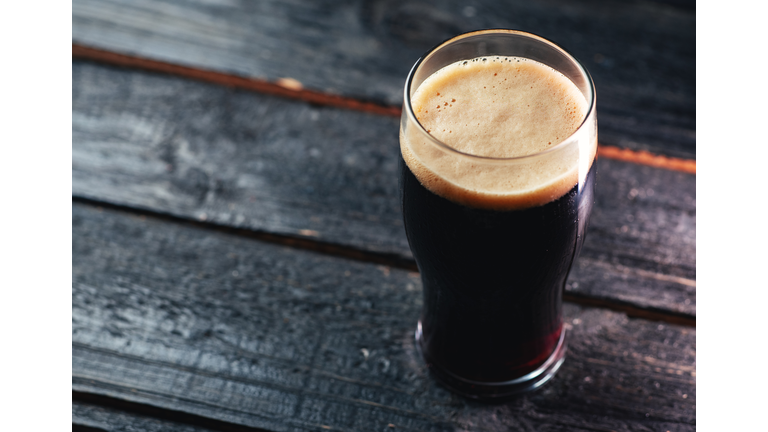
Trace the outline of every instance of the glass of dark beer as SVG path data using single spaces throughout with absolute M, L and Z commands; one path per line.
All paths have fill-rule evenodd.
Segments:
M 582 246 L 594 198 L 597 140 L 594 85 L 588 72 L 572 55 L 548 40 L 532 34 L 510 30 L 484 30 L 461 35 L 440 44 L 417 61 L 406 79 L 400 134 L 400 187 L 406 233 L 423 282 L 424 304 L 416 332 L 417 346 L 436 378 L 451 390 L 472 398 L 485 399 L 504 397 L 536 389 L 550 379 L 564 361 L 566 341 L 562 317 L 562 295 L 567 276 Z

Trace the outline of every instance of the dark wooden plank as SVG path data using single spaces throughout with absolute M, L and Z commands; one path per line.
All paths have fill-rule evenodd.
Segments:
M 212 432 L 213 430 L 192 425 L 161 419 L 139 414 L 117 410 L 102 406 L 76 401 L 72 402 L 72 416 L 73 432 L 80 431 L 131 432 L 141 431 L 146 432 Z
M 482 405 L 451 394 L 432 382 L 414 350 L 413 332 L 421 303 L 421 283 L 415 273 L 268 244 L 210 230 L 74 203 L 73 208 L 73 390 L 270 430 L 386 430 L 391 423 L 399 430 L 695 430 L 695 329 L 628 318 L 624 314 L 565 304 L 566 323 L 572 330 L 568 358 L 556 379 L 539 392 L 498 405 Z
M 166 62 L 275 82 L 286 76 L 299 81 L 305 88 L 397 106 L 401 105 L 404 77 L 419 56 L 440 41 L 466 31 L 484 28 L 514 28 L 539 34 L 564 46 L 585 64 L 594 77 L 598 92 L 598 110 L 601 143 L 635 149 L 642 149 L 683 158 L 695 158 L 695 11 L 647 1 L 546 0 L 534 2 L 520 0 L 500 3 L 493 0 L 443 0 L 426 3 L 352 0 L 340 1 L 261 1 L 257 2 L 154 0 L 77 0 L 73 2 L 73 42 Z
M 73 195 L 222 225 L 314 239 L 366 251 L 412 259 L 402 226 L 397 186 L 398 120 L 344 110 L 310 106 L 302 103 L 173 78 L 82 63 L 73 64 Z M 572 293 L 691 315 L 695 314 L 695 175 L 600 158 L 598 165 L 597 201 L 582 256 L 567 289 Z

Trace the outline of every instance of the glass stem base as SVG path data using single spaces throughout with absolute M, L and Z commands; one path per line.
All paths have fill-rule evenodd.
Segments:
M 465 379 L 441 367 L 426 356 L 422 344 L 422 326 L 420 320 L 415 333 L 416 347 L 434 376 L 439 382 L 452 391 L 466 397 L 479 400 L 495 400 L 521 394 L 535 390 L 547 382 L 553 377 L 564 361 L 567 348 L 566 337 L 567 330 L 563 328 L 557 345 L 550 357 L 538 368 L 533 371 L 515 379 L 501 382 L 482 382 Z

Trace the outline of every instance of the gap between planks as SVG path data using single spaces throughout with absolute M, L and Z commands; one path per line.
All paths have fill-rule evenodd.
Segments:
M 81 425 L 74 423 L 72 425 L 72 432 L 109 432 L 104 429 L 100 428 Z
M 137 414 L 157 419 L 195 426 L 222 432 L 269 432 L 263 429 L 236 424 L 197 415 L 153 406 L 103 395 L 72 390 L 72 401 L 85 403 L 115 410 Z M 101 431 L 103 429 L 73 424 L 73 431 L 79 430 L 86 431 Z
M 112 65 L 140 69 L 152 72 L 156 72 L 242 89 L 299 100 L 313 104 L 342 108 L 375 114 L 396 117 L 401 116 L 401 108 L 304 89 L 301 83 L 291 78 L 281 78 L 275 82 L 243 77 L 137 57 L 89 47 L 72 43 L 72 59 L 89 60 Z M 598 151 L 599 156 L 612 159 L 692 174 L 696 174 L 696 161 L 659 155 L 642 150 L 638 151 L 609 146 L 600 145 Z
M 208 222 L 197 221 L 153 211 L 109 203 L 87 198 L 73 196 L 71 201 L 95 207 L 112 209 L 128 213 L 140 218 L 151 218 L 167 222 L 174 223 L 280 245 L 316 252 L 327 255 L 373 264 L 377 264 L 418 273 L 415 261 L 392 254 L 372 252 L 335 244 L 303 238 L 281 235 L 260 231 L 231 227 Z M 619 301 L 597 298 L 567 292 L 563 292 L 564 301 L 582 306 L 595 307 L 623 313 L 632 318 L 638 318 L 691 327 L 696 327 L 696 317 L 683 313 L 679 313 L 651 308 L 641 308 L 631 304 Z

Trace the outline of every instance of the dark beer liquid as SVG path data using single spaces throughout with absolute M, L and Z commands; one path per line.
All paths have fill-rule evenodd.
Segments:
M 473 208 L 458 204 L 432 193 L 421 184 L 401 158 L 400 163 L 400 184 L 406 233 L 423 280 L 424 302 L 421 319 L 422 329 L 421 349 L 428 362 L 463 379 L 486 382 L 503 382 L 523 376 L 541 366 L 554 351 L 562 331 L 561 297 L 571 265 L 580 251 L 593 202 L 596 164 L 592 165 L 581 188 L 577 185 L 564 195 L 548 204 L 522 210 L 500 211 Z

